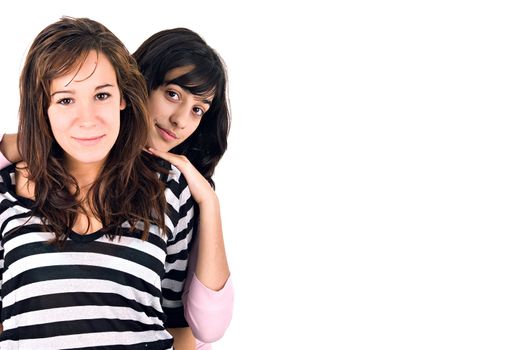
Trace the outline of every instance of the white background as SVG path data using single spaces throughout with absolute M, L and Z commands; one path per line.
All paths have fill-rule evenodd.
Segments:
M 3 9 L 0 24 L 3 113 L 0 126 L 7 131 L 16 131 L 18 102 L 18 77 L 28 46 L 39 31 L 62 15 L 90 17 L 107 25 L 133 52 L 144 39 L 161 29 L 183 26 L 193 29 L 219 51 L 228 65 L 233 121 L 228 151 L 217 169 L 216 182 L 221 202 L 227 247 L 236 290 L 235 315 L 226 336 L 215 345 L 214 350 L 239 349 L 525 349 L 525 237 L 525 134 L 525 12 L 518 1 L 382 1 L 338 2 L 271 1 L 238 3 L 193 1 L 145 1 L 140 7 L 132 2 L 104 1 L 70 5 L 68 1 L 43 1 L 34 6 L 20 0 Z

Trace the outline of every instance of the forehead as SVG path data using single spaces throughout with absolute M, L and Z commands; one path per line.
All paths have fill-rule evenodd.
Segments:
M 93 50 L 88 53 L 85 59 L 79 61 L 69 69 L 67 73 L 52 79 L 50 86 L 52 92 L 55 90 L 71 87 L 70 88 L 87 85 L 103 83 L 116 84 L 116 74 L 113 66 L 105 54 Z
M 183 77 L 187 74 L 192 72 L 196 68 L 194 64 L 185 66 L 174 68 L 168 71 L 165 76 L 164 84 L 175 84 L 179 85 L 189 93 L 192 94 L 195 99 L 203 101 L 206 103 L 211 104 L 211 102 L 215 96 L 214 89 L 213 87 L 209 87 L 209 90 L 203 93 L 204 94 L 194 92 L 194 87 L 199 87 L 199 83 L 192 81 L 192 77 Z
M 164 80 L 167 82 L 171 81 L 188 73 L 192 71 L 195 67 L 194 65 L 187 65 L 189 66 L 185 66 L 174 68 L 170 70 L 166 73 L 165 78 Z

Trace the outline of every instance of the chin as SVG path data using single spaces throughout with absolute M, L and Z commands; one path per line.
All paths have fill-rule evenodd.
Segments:
M 85 164 L 97 164 L 105 161 L 109 155 L 109 151 L 107 152 L 101 152 L 85 154 L 86 153 L 78 154 L 69 154 L 69 157 L 77 162 Z
M 165 141 L 166 140 L 159 139 L 155 138 L 157 139 L 152 140 L 150 145 L 149 146 L 163 152 L 167 152 L 178 145 L 179 144 L 171 144 Z

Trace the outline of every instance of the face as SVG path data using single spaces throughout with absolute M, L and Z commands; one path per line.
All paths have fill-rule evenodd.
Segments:
M 209 97 L 204 97 L 191 94 L 190 92 L 175 84 L 165 84 L 150 92 L 148 103 L 148 109 L 152 118 L 153 125 L 150 131 L 148 145 L 156 149 L 163 151 L 167 151 L 180 144 L 184 141 L 197 129 L 204 115 L 210 107 L 213 96 Z M 171 70 L 166 74 L 165 81 L 168 82 L 187 73 L 193 69 L 193 66 L 179 67 Z
M 120 125 L 120 111 L 125 108 L 125 103 L 120 95 L 115 71 L 110 62 L 104 54 L 91 51 L 80 67 L 75 67 L 70 73 L 52 80 L 50 87 L 51 99 L 48 111 L 48 115 L 53 135 L 60 147 L 64 150 L 68 167 L 87 163 L 100 168 L 117 139 Z

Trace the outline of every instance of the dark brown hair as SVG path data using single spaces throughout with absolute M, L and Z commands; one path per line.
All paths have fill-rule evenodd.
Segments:
M 170 152 L 186 156 L 197 169 L 210 183 L 214 187 L 212 176 L 217 165 L 227 148 L 227 138 L 231 124 L 228 98 L 227 93 L 227 74 L 226 67 L 218 53 L 205 42 L 197 33 L 185 28 L 175 28 L 161 31 L 153 35 L 142 44 L 133 55 L 137 62 L 141 71 L 145 77 L 149 92 L 168 84 L 176 84 L 187 90 L 192 94 L 205 97 L 214 95 L 210 108 L 204 115 L 199 125 L 193 134 L 186 140 L 174 148 Z M 191 71 L 171 81 L 166 81 L 166 74 L 173 69 L 187 66 L 195 66 Z
M 122 233 L 121 225 L 127 221 L 133 229 L 141 227 L 145 240 L 152 224 L 164 229 L 164 214 L 166 207 L 164 187 L 151 167 L 151 158 L 142 152 L 147 140 L 149 122 L 147 111 L 147 90 L 144 80 L 133 59 L 121 41 L 103 25 L 90 19 L 65 17 L 40 32 L 29 49 L 20 80 L 20 113 L 18 145 L 22 157 L 28 164 L 29 177 L 35 184 L 35 214 L 40 215 L 48 229 L 55 233 L 57 242 L 65 241 L 80 212 L 87 215 L 86 207 L 103 225 L 103 232 L 112 238 Z M 126 102 L 126 108 L 122 110 L 119 135 L 96 180 L 88 191 L 84 205 L 79 199 L 80 190 L 77 180 L 65 170 L 63 151 L 56 141 L 51 130 L 47 112 L 50 102 L 50 84 L 53 79 L 69 73 L 81 63 L 92 50 L 107 57 L 115 70 L 120 93 Z

